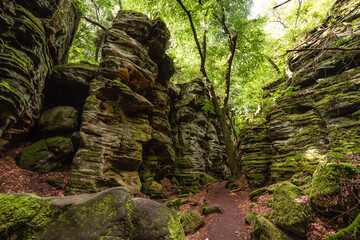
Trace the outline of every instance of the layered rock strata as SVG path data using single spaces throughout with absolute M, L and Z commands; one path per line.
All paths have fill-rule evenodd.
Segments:
M 42 15 L 47 11 L 39 12 L 34 8 L 31 12 L 27 8 L 28 4 L 27 1 L 16 1 L 0 0 L 0 7 L 2 10 L 0 14 L 0 42 L 1 46 L 0 55 L 0 150 L 3 149 L 11 143 L 25 137 L 29 129 L 33 126 L 35 121 L 39 116 L 42 106 L 42 94 L 46 80 L 49 76 L 55 63 L 65 63 L 67 59 L 67 54 L 71 45 L 72 40 L 80 18 L 80 14 L 75 7 L 71 5 L 71 1 L 59 1 L 59 4 L 51 5 L 52 11 L 51 15 Z
M 284 97 L 280 98 L 267 116 L 267 121 L 260 126 L 248 127 L 241 136 L 241 148 L 244 153 L 242 164 L 245 173 L 252 184 L 261 185 L 269 179 L 277 181 L 287 179 L 297 172 L 306 171 L 312 174 L 318 162 L 329 156 L 328 152 L 339 152 L 341 160 L 351 159 L 349 153 L 360 152 L 358 147 L 360 130 L 359 114 L 360 108 L 359 82 L 360 70 L 360 50 L 345 51 L 341 48 L 359 48 L 360 30 L 359 11 L 356 1 L 337 1 L 329 17 L 326 21 L 304 37 L 294 52 L 290 54 L 287 60 L 292 77 L 280 80 L 276 83 L 271 85 L 271 89 L 285 89 Z
M 200 174 L 205 172 L 219 179 L 227 179 L 230 175 L 230 171 L 226 164 L 226 157 L 221 130 L 215 115 L 202 109 L 205 103 L 210 101 L 209 96 L 202 80 L 196 79 L 190 82 L 176 86 L 173 90 L 174 95 L 171 116 L 172 134 L 176 157 L 174 165 L 171 171 L 171 175 L 179 179 L 180 183 L 186 185 L 193 185 L 193 180 Z
M 162 187 L 159 181 L 166 176 L 173 177 L 186 184 L 192 184 L 193 179 L 206 172 L 218 178 L 227 178 L 230 173 L 226 165 L 224 150 L 224 146 L 220 139 L 221 133 L 214 118 L 201 109 L 203 101 L 208 101 L 208 95 L 202 82 L 198 80 L 181 87 L 177 90 L 169 85 L 169 80 L 174 71 L 173 61 L 164 53 L 170 36 L 169 32 L 164 22 L 158 19 L 152 21 L 142 14 L 125 11 L 120 11 L 113 23 L 112 28 L 108 31 L 102 51 L 102 58 L 98 76 L 90 82 L 90 94 L 87 98 L 83 108 L 80 135 L 80 147 L 74 158 L 74 167 L 71 171 L 68 189 L 68 194 L 97 191 L 113 186 L 124 185 L 131 191 L 135 193 L 143 192 L 152 196 L 158 196 L 162 194 Z M 194 118 L 188 119 L 185 114 L 190 114 Z
M 227 167 L 221 132 L 214 116 L 202 109 L 203 101 L 210 101 L 206 89 L 200 80 L 178 86 L 170 86 L 169 81 L 174 72 L 173 60 L 165 54 L 170 35 L 165 23 L 159 19 L 151 20 L 142 14 L 120 10 L 111 28 L 107 31 L 105 41 L 102 48 L 102 59 L 99 67 L 89 64 L 66 64 L 69 50 L 80 16 L 78 11 L 68 0 L 38 1 L 11 1 L 1 0 L 0 4 L 3 11 L 0 15 L 1 35 L 0 91 L 0 148 L 2 152 L 13 143 L 25 142 L 26 147 L 17 157 L 19 166 L 33 171 L 48 172 L 69 163 L 75 152 L 67 190 L 68 194 L 95 192 L 114 186 L 125 186 L 134 193 L 144 192 L 152 196 L 158 196 L 162 194 L 161 180 L 166 176 L 186 185 L 199 184 L 228 177 L 230 173 Z M 65 156 L 61 152 L 62 146 L 53 147 L 48 144 L 49 139 L 66 139 L 67 144 Z

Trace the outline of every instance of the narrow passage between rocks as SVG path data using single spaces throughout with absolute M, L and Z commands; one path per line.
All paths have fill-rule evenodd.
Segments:
M 205 197 L 206 202 L 210 204 L 219 205 L 223 208 L 224 212 L 220 214 L 218 213 L 205 217 L 206 221 L 206 225 L 194 234 L 187 237 L 188 240 L 243 240 L 250 239 L 250 226 L 245 224 L 244 220 L 249 208 L 249 202 L 250 204 L 249 196 L 250 190 L 245 190 L 234 193 L 225 188 L 226 181 L 219 182 L 212 185 L 208 188 Z

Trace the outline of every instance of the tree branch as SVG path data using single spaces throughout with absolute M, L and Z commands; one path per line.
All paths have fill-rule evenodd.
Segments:
M 268 61 L 273 67 L 279 75 L 280 73 L 281 75 L 281 71 L 280 70 L 273 60 L 268 56 L 264 55 L 265 57 Z
M 202 48 L 204 60 L 204 66 L 206 62 L 207 50 L 207 33 L 208 29 L 207 20 L 208 11 L 206 11 L 204 21 L 204 30 L 203 35 Z
M 292 0 L 288 0 L 284 2 L 272 8 L 275 9 L 291 1 Z
M 195 42 L 197 46 L 201 60 L 201 64 L 203 64 L 205 63 L 205 59 L 203 54 L 201 48 L 198 37 L 197 38 L 197 33 L 193 22 L 191 14 L 184 5 L 181 0 L 176 0 L 180 5 L 181 7 L 187 15 L 189 20 L 194 37 Z
M 296 49 L 288 50 L 287 49 L 286 54 L 291 52 L 295 52 L 312 51 L 319 51 L 326 50 L 343 51 L 359 51 L 360 49 L 360 48 L 306 48 L 302 49 Z
M 83 16 L 84 19 L 89 22 L 101 28 L 106 31 L 108 30 L 106 27 L 95 21 L 90 19 L 85 16 Z
M 298 0 L 299 6 L 298 8 L 297 15 L 295 23 L 295 29 L 298 25 L 298 21 L 300 16 L 300 12 L 302 4 L 302 0 Z

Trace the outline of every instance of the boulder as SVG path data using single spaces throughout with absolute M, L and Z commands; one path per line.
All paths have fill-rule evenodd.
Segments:
M 181 223 L 184 229 L 185 234 L 191 234 L 195 233 L 198 229 L 205 225 L 205 219 L 201 217 L 201 215 L 195 211 L 191 210 L 187 210 L 189 211 L 180 212 L 181 218 Z
M 170 201 L 165 205 L 170 208 L 178 211 L 180 210 L 180 206 L 183 204 L 187 203 L 187 200 L 184 200 L 180 198 L 176 198 L 176 199 Z
M 257 189 L 253 191 L 249 194 L 249 197 L 251 201 L 256 202 L 258 201 L 259 197 L 267 193 L 267 191 L 268 193 L 267 188 L 260 188 L 258 189 Z
M 307 226 L 311 219 L 310 213 L 309 204 L 302 190 L 294 185 L 288 182 L 284 182 L 275 189 L 274 195 L 273 206 L 273 210 L 271 216 L 274 220 L 277 226 L 286 231 L 292 234 L 302 238 L 306 238 L 307 230 Z
M 14 239 L 19 239 L 56 240 L 60 239 L 79 240 L 96 240 L 105 238 L 114 239 L 132 239 L 136 240 L 147 239 L 162 239 L 185 240 L 185 236 L 178 213 L 158 203 L 145 199 L 135 198 L 127 189 L 120 187 L 108 189 L 99 193 L 93 194 L 63 197 L 43 198 L 39 198 L 33 195 L 24 195 L 0 194 L 0 217 L 1 221 L 0 230 L 0 237 L 7 240 Z
M 224 211 L 222 207 L 218 205 L 207 205 L 202 207 L 202 214 L 206 215 L 206 216 L 211 214 L 218 213 L 223 213 L 223 211 Z
M 144 182 L 143 185 L 142 192 L 150 196 L 151 197 L 158 197 L 162 195 L 162 192 L 163 188 L 161 184 L 155 181 L 147 181 L 149 182 Z
M 360 195 L 358 189 L 350 187 L 355 183 L 356 179 L 354 176 L 359 176 L 360 172 L 359 167 L 345 163 L 320 163 L 313 175 L 310 194 L 310 199 L 311 203 L 316 209 L 324 211 L 328 213 L 334 213 L 343 212 L 356 206 L 358 202 L 356 196 Z
M 78 127 L 78 121 L 79 123 L 78 115 L 78 111 L 72 107 L 68 106 L 60 106 L 44 111 L 42 114 L 39 121 L 39 127 L 44 134 L 52 134 L 77 131 Z
M 37 171 L 41 173 L 47 173 L 61 167 L 65 161 L 70 161 L 74 153 L 74 148 L 72 143 L 69 138 L 59 137 L 53 137 L 46 139 L 42 139 L 31 145 L 25 148 L 16 156 L 16 160 L 19 167 L 25 169 L 33 171 Z
M 288 240 L 288 238 L 273 224 L 268 220 L 262 216 L 261 215 L 257 215 L 255 219 L 255 224 L 253 230 L 251 231 L 251 235 L 252 239 L 257 240 L 262 240 L 266 239 L 267 240 Z

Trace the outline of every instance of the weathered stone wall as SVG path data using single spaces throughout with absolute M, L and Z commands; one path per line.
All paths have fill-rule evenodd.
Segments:
M 179 181 L 189 184 L 196 175 L 207 172 L 218 178 L 224 178 L 229 176 L 229 171 L 226 165 L 224 150 L 224 146 L 220 140 L 221 132 L 216 126 L 214 117 L 207 118 L 207 113 L 201 110 L 202 101 L 207 100 L 208 96 L 202 83 L 197 80 L 179 88 L 183 89 L 176 94 L 171 94 L 169 80 L 174 71 L 173 62 L 165 53 L 166 45 L 170 36 L 169 32 L 164 22 L 159 19 L 149 20 L 145 15 L 127 11 L 120 11 L 113 23 L 112 28 L 108 31 L 102 51 L 102 58 L 98 77 L 92 80 L 90 84 L 90 94 L 87 98 L 83 108 L 80 133 L 80 147 L 73 160 L 75 168 L 71 170 L 68 190 L 69 194 L 98 191 L 113 186 L 125 186 L 131 191 L 135 193 L 143 192 L 152 196 L 162 195 L 160 180 L 166 176 L 175 178 Z M 185 108 L 189 108 L 194 119 L 187 119 L 184 114 Z M 189 97 L 193 99 L 197 98 L 197 102 L 184 100 Z M 189 164 L 182 166 L 185 158 Z
M 324 23 L 315 28 L 312 32 L 303 37 L 296 49 L 301 50 L 312 48 L 317 50 L 292 52 L 287 58 L 288 68 L 291 72 L 291 77 L 271 85 L 272 89 L 280 88 L 287 89 L 285 97 L 279 99 L 267 116 L 267 121 L 260 126 L 249 127 L 242 131 L 240 147 L 244 153 L 242 164 L 244 170 L 251 183 L 255 185 L 261 185 L 269 179 L 277 181 L 290 178 L 294 174 L 303 170 L 312 173 L 315 169 L 316 163 L 328 156 L 328 150 L 341 154 L 337 158 L 349 159 L 350 152 L 358 152 L 360 128 L 359 116 L 360 106 L 360 96 L 359 92 L 360 82 L 360 51 L 327 50 L 326 48 L 358 48 L 360 37 L 360 23 L 359 19 L 360 11 L 357 7 L 358 2 L 350 0 L 337 1 L 331 13 Z
M 219 179 L 225 179 L 230 177 L 230 171 L 227 166 L 226 161 L 226 155 L 220 127 L 214 114 L 202 110 L 204 103 L 210 101 L 209 96 L 202 80 L 196 79 L 193 81 L 174 87 L 173 99 L 171 115 L 172 135 L 176 156 L 174 165 L 171 171 L 171 175 L 175 177 L 182 184 L 187 185 L 191 185 L 195 177 L 202 173 L 207 173 Z
M 2 152 L 12 143 L 18 143 L 26 139 L 28 145 L 17 157 L 17 163 L 21 168 L 46 173 L 70 163 L 73 164 L 67 189 L 68 194 L 99 191 L 114 186 L 125 186 L 134 193 L 144 192 L 152 196 L 162 195 L 160 180 L 167 176 L 183 184 L 191 185 L 194 179 L 210 179 L 205 173 L 219 179 L 228 178 L 230 173 L 227 167 L 222 134 L 215 117 L 201 109 L 204 101 L 210 101 L 204 84 L 199 80 L 178 86 L 170 86 L 169 81 L 174 72 L 173 60 L 165 54 L 170 35 L 165 23 L 159 19 L 151 20 L 142 14 L 126 11 L 120 11 L 106 35 L 102 50 L 102 59 L 99 67 L 89 64 L 67 64 L 68 52 L 79 22 L 81 13 L 67 0 L 31 1 L 13 1 L 1 0 L 0 29 L 1 44 L 0 55 L 0 148 Z
M 67 59 L 67 54 L 80 18 L 80 15 L 77 9 L 71 5 L 71 1 L 60 1 L 59 4 L 48 4 L 53 11 L 40 11 L 35 3 L 33 4 L 27 1 L 20 1 L 0 0 L 0 6 L 1 10 L 0 17 L 0 73 L 0 151 L 12 142 L 24 138 L 39 116 L 42 106 L 42 94 L 46 80 L 49 76 L 55 63 L 65 63 Z M 27 9 L 29 4 L 31 6 L 30 11 Z

